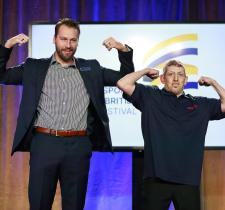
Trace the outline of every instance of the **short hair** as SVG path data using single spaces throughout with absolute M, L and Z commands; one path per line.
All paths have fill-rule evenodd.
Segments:
M 56 23 L 55 28 L 55 36 L 54 34 L 55 38 L 58 34 L 59 28 L 63 25 L 67 26 L 68 27 L 73 28 L 77 30 L 79 35 L 80 35 L 80 29 L 79 22 L 77 22 L 69 18 L 65 18 L 61 19 Z
M 169 60 L 171 61 L 167 62 L 163 69 L 163 73 L 165 74 L 168 69 L 168 67 L 173 66 L 184 68 L 183 69 L 185 72 L 185 68 L 183 64 L 184 63 L 179 62 L 181 61 L 175 60 Z

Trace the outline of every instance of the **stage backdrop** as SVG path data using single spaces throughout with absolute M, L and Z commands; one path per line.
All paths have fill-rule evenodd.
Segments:
M 10 37 L 22 32 L 28 34 L 28 23 L 35 21 L 39 21 L 56 22 L 59 18 L 66 17 L 70 17 L 82 21 L 188 21 L 216 21 L 225 20 L 225 5 L 223 0 L 217 0 L 213 1 L 207 0 L 137 0 L 75 0 L 65 1 L 57 0 L 53 1 L 49 0 L 0 0 L 0 37 L 2 41 L 6 40 Z M 29 155 L 18 153 L 11 158 L 10 155 L 12 142 L 21 94 L 21 88 L 10 86 L 12 87 L 0 87 L 0 94 L 0 166 L 0 209 L 4 210 L 19 209 L 28 209 L 27 194 L 27 190 L 29 159 Z M 97 210 L 131 210 L 131 153 L 116 153 L 112 154 L 104 153 L 94 153 L 92 160 L 86 209 Z M 224 151 L 209 151 L 206 156 L 203 177 L 203 194 L 206 199 L 204 202 L 205 208 L 209 210 L 214 209 L 221 210 L 225 208 L 224 199 L 225 191 L 224 176 L 225 178 L 224 165 L 225 159 Z M 23 61 L 28 56 L 27 46 L 23 46 L 19 48 L 15 47 L 9 65 L 15 65 Z M 56 210 L 60 209 L 59 189 L 58 189 L 53 209 Z

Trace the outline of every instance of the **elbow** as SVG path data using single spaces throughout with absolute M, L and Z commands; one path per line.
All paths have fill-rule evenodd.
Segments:
M 124 91 L 125 85 L 123 81 L 122 80 L 121 78 L 119 81 L 118 79 L 116 86 L 117 84 L 117 86 L 120 90 Z
M 133 90 L 134 89 L 132 85 L 124 83 L 123 81 L 119 80 L 117 83 L 117 87 L 126 94 L 130 96 L 131 94 L 132 96 Z
M 123 86 L 123 81 L 122 83 L 121 79 L 119 79 L 116 84 L 117 87 L 121 90 Z

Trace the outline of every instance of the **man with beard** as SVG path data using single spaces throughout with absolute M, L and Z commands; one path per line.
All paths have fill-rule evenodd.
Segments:
M 211 78 L 203 76 L 198 81 L 200 85 L 212 86 L 215 90 L 221 99 L 217 99 L 204 97 L 195 97 L 184 93 L 184 87 L 188 78 L 187 78 L 184 66 L 180 61 L 172 60 L 166 64 L 160 77 L 161 81 L 164 86 L 163 90 L 157 87 L 147 86 L 136 83 L 142 76 L 146 75 L 156 79 L 160 73 L 156 70 L 147 68 L 127 75 L 118 81 L 117 85 L 125 94 L 125 98 L 129 100 L 135 107 L 141 111 L 142 125 L 142 130 L 144 141 L 144 181 L 143 183 L 144 195 L 143 210 L 167 210 L 172 200 L 176 210 L 200 210 L 200 194 L 199 189 L 203 157 L 205 137 L 209 120 L 225 119 L 225 89 L 215 80 Z
M 80 32 L 79 24 L 71 19 L 66 18 L 59 21 L 55 27 L 54 43 L 56 49 L 51 58 L 43 59 L 38 59 L 28 58 L 23 64 L 6 69 L 6 65 L 13 47 L 18 44 L 21 45 L 27 42 L 29 38 L 25 34 L 20 34 L 7 40 L 4 46 L 0 46 L 0 83 L 8 85 L 23 85 L 23 92 L 12 150 L 12 154 L 17 151 L 30 151 L 29 201 L 31 210 L 50 210 L 53 202 L 58 179 L 60 183 L 62 199 L 62 210 L 82 210 L 84 206 L 87 184 L 90 160 L 92 149 L 103 151 L 111 150 L 112 145 L 110 135 L 108 119 L 106 108 L 104 101 L 104 86 L 114 86 L 119 79 L 126 74 L 134 70 L 132 59 L 133 50 L 112 38 L 105 39 L 104 44 L 108 50 L 115 48 L 118 52 L 121 64 L 120 71 L 115 71 L 101 67 L 97 60 L 89 60 L 74 58 L 78 44 Z

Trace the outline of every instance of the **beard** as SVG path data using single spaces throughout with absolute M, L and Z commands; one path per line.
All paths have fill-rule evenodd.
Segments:
M 76 51 L 77 50 L 72 48 L 68 48 L 60 49 L 60 48 L 56 46 L 56 52 L 59 57 L 62 61 L 67 62 L 73 60 L 74 55 Z

